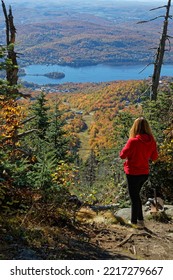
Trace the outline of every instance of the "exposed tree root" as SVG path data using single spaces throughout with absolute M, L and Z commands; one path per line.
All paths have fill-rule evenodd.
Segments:
M 119 243 L 116 247 L 120 247 L 126 243 L 134 236 L 143 236 L 152 237 L 152 235 L 146 232 L 142 232 L 140 233 L 132 233 L 126 237 L 123 241 Z

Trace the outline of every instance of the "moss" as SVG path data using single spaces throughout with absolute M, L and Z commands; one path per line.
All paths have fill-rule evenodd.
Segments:
M 166 223 L 170 222 L 172 219 L 172 217 L 170 215 L 166 214 L 167 213 L 163 211 L 161 212 L 152 213 L 148 218 L 149 220 L 153 219 L 159 222 Z

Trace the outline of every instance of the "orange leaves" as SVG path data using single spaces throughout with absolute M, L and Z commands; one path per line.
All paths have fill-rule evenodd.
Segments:
M 165 162 L 169 165 L 173 166 L 171 165 L 173 162 L 173 123 L 172 126 L 170 126 L 166 131 L 165 129 L 165 133 L 166 137 L 165 140 L 161 146 L 160 145 L 160 149 L 159 153 L 160 155 L 159 157 L 160 161 Z
M 120 81 L 118 82 L 114 82 L 93 84 L 85 83 L 87 84 L 64 85 L 58 86 L 59 93 L 50 93 L 46 95 L 51 108 L 53 107 L 53 103 L 58 100 L 61 110 L 63 110 L 63 117 L 67 123 L 65 127 L 67 134 L 72 138 L 72 146 L 76 146 L 80 143 L 79 138 L 85 137 L 86 142 L 85 143 L 87 149 L 90 148 L 100 147 L 111 148 L 116 145 L 114 122 L 117 115 L 120 111 L 127 112 L 135 116 L 136 114 L 141 115 L 141 106 L 130 105 L 130 101 L 135 101 L 138 105 L 138 100 L 146 85 L 146 81 Z M 32 94 L 33 98 L 34 94 Z
M 86 123 L 85 125 L 84 119 L 83 121 L 81 117 L 77 117 L 77 118 L 71 120 L 69 124 L 66 125 L 66 130 L 70 130 L 72 132 L 78 132 L 76 133 L 80 132 L 85 129 Z
M 66 110 L 66 120 L 68 120 L 67 129 L 70 133 L 78 132 L 80 137 L 81 128 L 83 130 L 83 124 L 79 117 L 76 113 L 78 111 L 82 111 L 82 117 L 84 121 L 87 113 L 91 119 L 87 126 L 88 132 L 88 142 L 91 148 L 100 147 L 110 148 L 114 147 L 115 143 L 114 127 L 113 126 L 114 120 L 119 111 L 121 110 L 129 112 L 134 115 L 137 114 L 141 114 L 141 110 L 140 106 L 130 105 L 130 100 L 138 100 L 139 97 L 145 86 L 145 81 L 118 81 L 120 82 L 115 82 L 95 84 L 90 85 L 86 84 L 82 88 L 82 85 L 76 85 L 77 91 L 71 92 L 70 88 L 68 93 L 59 94 L 58 96 L 62 101 L 64 105 L 68 106 L 68 110 Z

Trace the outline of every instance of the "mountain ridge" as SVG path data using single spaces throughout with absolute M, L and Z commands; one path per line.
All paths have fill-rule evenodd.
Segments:
M 137 22 L 150 19 L 158 16 L 162 11 L 155 11 L 149 12 L 150 8 L 157 7 L 157 3 L 135 3 L 119 2 L 115 4 L 109 3 L 109 5 L 103 2 L 87 5 L 87 1 L 78 5 L 71 4 L 67 1 L 65 4 L 59 3 L 46 3 L 36 4 L 24 2 L 12 5 L 14 17 L 14 22 L 17 30 L 16 45 L 17 52 L 21 54 L 20 64 L 24 65 L 33 64 L 41 64 L 48 63 L 74 66 L 76 67 L 101 63 L 120 64 L 153 63 L 154 49 L 158 46 L 160 34 L 157 31 L 161 32 L 163 21 L 159 18 L 151 23 L 141 24 L 137 24 Z M 165 63 L 169 62 L 173 62 L 173 51 L 165 53 Z M 5 33 L 3 27 L 0 33 L 0 40 L 5 42 Z M 5 26 L 1 18 L 0 25 Z M 171 32 L 168 33 L 171 37 Z M 172 29 L 170 24 L 170 30 Z

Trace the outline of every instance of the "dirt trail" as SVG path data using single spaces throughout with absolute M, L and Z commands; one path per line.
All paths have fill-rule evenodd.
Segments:
M 141 259 L 145 260 L 152 259 L 157 260 L 161 259 L 166 260 L 173 260 L 173 224 L 163 224 L 159 222 L 153 221 L 147 221 L 146 224 L 146 228 L 142 229 L 136 229 L 125 226 L 117 225 L 111 225 L 104 228 L 100 227 L 95 237 L 91 238 L 91 242 L 97 243 L 99 246 L 101 248 L 112 254 L 118 254 L 134 259 Z
M 173 220 L 166 223 L 160 222 L 153 219 L 145 219 L 145 228 L 141 229 L 138 229 L 131 226 L 123 218 L 118 216 L 111 211 L 102 211 L 96 212 L 91 210 L 84 207 L 85 208 L 81 208 L 76 217 L 80 222 L 80 226 L 84 232 L 86 237 L 87 242 L 98 248 L 103 252 L 107 254 L 107 259 L 154 259 L 173 260 Z M 101 253 L 98 259 L 103 258 Z M 85 249 L 86 254 L 91 255 Z
M 111 219 L 104 220 L 102 215 L 99 217 L 93 221 L 89 220 L 84 222 L 77 222 L 73 224 L 61 221 L 58 221 L 56 225 L 48 226 L 28 225 L 22 233 L 21 229 L 15 232 L 0 226 L 0 259 L 44 259 L 46 260 L 61 259 L 96 260 L 134 260 L 173 260 L 173 221 L 168 223 L 164 223 L 153 220 L 147 220 L 145 229 L 137 229 L 125 224 L 123 225 L 119 223 L 111 223 Z

